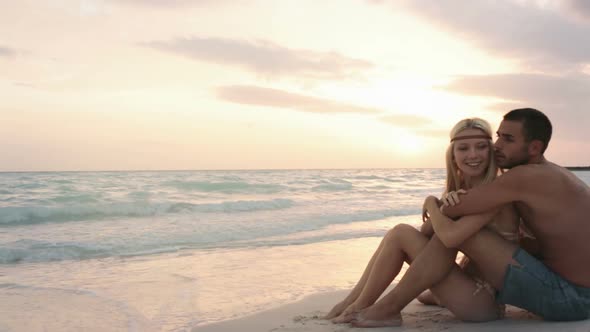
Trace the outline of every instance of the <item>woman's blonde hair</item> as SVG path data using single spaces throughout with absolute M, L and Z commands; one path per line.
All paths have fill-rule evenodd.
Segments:
M 489 146 L 489 164 L 482 184 L 491 182 L 495 179 L 498 173 L 498 169 L 493 155 L 494 151 L 492 139 L 492 132 L 490 124 L 485 120 L 478 118 L 468 118 L 460 121 L 453 127 L 450 133 L 450 138 L 451 140 L 457 136 L 461 132 L 467 129 L 478 129 L 482 131 L 491 138 L 488 140 Z M 446 152 L 446 165 L 447 171 L 446 188 L 445 192 L 456 191 L 463 188 L 465 184 L 463 177 L 454 159 L 453 152 L 455 142 L 451 141 Z

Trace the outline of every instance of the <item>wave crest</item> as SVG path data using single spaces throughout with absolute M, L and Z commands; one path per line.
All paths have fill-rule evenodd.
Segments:
M 217 212 L 230 213 L 285 209 L 294 206 L 294 200 L 277 198 L 270 200 L 253 200 L 227 201 L 218 203 L 198 204 L 183 202 L 166 202 L 154 203 L 146 201 L 106 204 L 84 204 L 75 206 L 59 207 L 6 207 L 0 208 L 0 226 L 13 226 L 46 223 L 92 220 L 101 220 L 111 218 L 128 217 L 145 217 L 179 213 L 206 213 Z
M 239 193 L 270 194 L 279 192 L 285 189 L 285 186 L 276 184 L 253 184 L 245 182 L 236 181 L 222 182 L 194 181 L 177 181 L 169 181 L 164 184 L 168 186 L 187 191 L 215 192 L 228 193 Z

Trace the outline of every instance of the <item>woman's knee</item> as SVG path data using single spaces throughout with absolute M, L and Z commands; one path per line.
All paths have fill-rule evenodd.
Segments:
M 398 224 L 388 231 L 385 237 L 386 242 L 397 242 L 411 238 L 417 235 L 422 234 L 415 228 L 407 224 Z

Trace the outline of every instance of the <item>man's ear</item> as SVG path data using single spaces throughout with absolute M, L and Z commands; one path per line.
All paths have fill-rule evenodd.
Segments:
M 528 152 L 530 156 L 535 156 L 542 155 L 544 144 L 542 141 L 538 140 L 532 140 L 528 148 Z

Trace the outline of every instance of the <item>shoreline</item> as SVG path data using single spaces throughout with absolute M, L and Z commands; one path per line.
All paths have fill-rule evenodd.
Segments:
M 557 330 L 564 331 L 585 331 L 590 330 L 590 320 L 574 322 L 547 322 L 519 308 L 508 306 L 505 319 L 482 323 L 471 323 L 458 320 L 446 308 L 422 305 L 415 300 L 402 311 L 404 321 L 401 327 L 391 327 L 364 329 L 360 328 L 354 328 L 347 324 L 334 324 L 329 321 L 320 319 L 323 315 L 348 294 L 349 290 L 344 290 L 312 294 L 299 301 L 244 317 L 191 328 L 191 332 L 228 332 L 232 331 L 281 332 L 344 332 L 367 331 L 383 332 L 388 331 L 416 331 L 423 332 L 452 330 L 460 332 L 481 331 L 512 331 L 549 332 Z
M 72 170 L 8 170 L 10 169 L 0 170 L 0 174 L 11 174 L 34 173 L 146 173 L 155 172 L 160 173 L 191 172 L 263 172 L 270 171 L 274 172 L 291 171 L 340 171 L 359 170 L 363 171 L 378 170 L 397 170 L 416 169 L 425 170 L 440 169 L 444 171 L 445 167 L 388 167 L 384 168 L 380 167 L 370 167 L 368 168 L 303 168 L 299 169 L 279 168 L 274 169 L 270 168 L 235 169 L 231 168 L 223 169 L 104 169 Z M 565 168 L 571 170 L 580 170 L 585 171 L 590 170 L 590 166 L 565 166 L 561 165 Z

